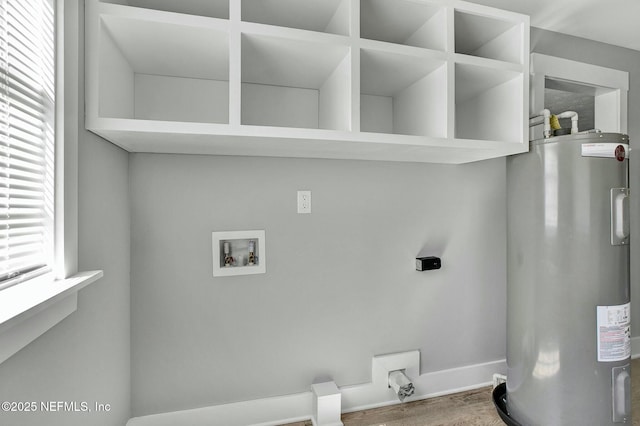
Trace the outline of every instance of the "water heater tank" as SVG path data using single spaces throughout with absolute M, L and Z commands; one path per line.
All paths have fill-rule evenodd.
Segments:
M 562 136 L 531 142 L 529 153 L 512 156 L 507 161 L 508 210 L 507 361 L 508 368 L 505 395 L 493 396 L 502 400 L 498 410 L 507 424 L 530 426 L 613 425 L 631 423 L 630 382 L 630 312 L 628 203 L 628 137 L 620 134 L 591 133 Z

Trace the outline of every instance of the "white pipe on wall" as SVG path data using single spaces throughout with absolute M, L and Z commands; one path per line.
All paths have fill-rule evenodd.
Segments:
M 531 127 L 539 124 L 544 123 L 544 128 L 543 130 L 544 138 L 549 138 L 551 135 L 551 128 L 550 121 L 551 113 L 549 109 L 544 109 L 537 114 L 531 117 L 529 122 Z
M 579 133 L 578 132 L 578 113 L 574 111 L 566 111 L 557 115 L 558 118 L 571 118 L 572 127 L 571 128 L 571 134 Z

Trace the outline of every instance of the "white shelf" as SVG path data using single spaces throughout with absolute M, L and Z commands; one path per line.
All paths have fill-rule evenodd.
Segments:
M 408 0 L 360 0 L 360 36 L 363 38 L 413 46 L 442 51 L 446 51 L 446 10 L 438 5 Z
M 521 87 L 524 80 L 522 74 L 511 71 L 464 64 L 455 64 L 455 82 L 456 86 L 455 97 L 455 137 L 463 139 L 477 139 L 519 143 L 522 137 L 522 129 L 526 124 L 522 113 L 521 106 L 523 101 Z
M 311 1 L 289 0 L 242 0 L 242 21 L 250 22 L 321 32 L 350 36 L 349 0 L 315 0 Z
M 361 115 L 361 131 L 412 135 L 445 138 L 446 134 L 446 99 L 446 62 L 421 56 L 409 56 L 381 51 L 363 49 L 360 54 L 361 66 Z
M 454 17 L 455 35 L 455 52 L 480 57 L 521 64 L 528 53 L 523 51 L 523 40 L 524 24 L 520 22 L 516 23 L 512 21 L 503 20 L 455 9 Z
M 350 64 L 349 47 L 343 46 L 245 34 L 242 38 L 242 124 L 346 130 L 350 130 Z
M 229 0 L 138 0 L 129 0 L 124 3 L 129 6 L 164 11 L 180 13 L 224 19 L 229 19 Z M 108 0 L 104 3 L 123 3 L 120 1 Z
M 457 0 L 223 0 L 208 1 L 130 0 L 128 5 L 86 0 L 86 127 L 129 151 L 231 155 L 249 155 L 460 163 L 507 155 L 528 150 L 528 17 Z
M 146 20 L 126 16 L 127 8 L 113 5 L 102 5 L 112 13 L 103 15 L 101 19 L 99 59 L 100 72 L 99 89 L 99 114 L 104 117 L 170 120 L 179 121 L 228 122 L 229 38 L 226 30 L 227 22 L 186 16 L 175 23 L 168 23 L 162 13 L 149 13 Z

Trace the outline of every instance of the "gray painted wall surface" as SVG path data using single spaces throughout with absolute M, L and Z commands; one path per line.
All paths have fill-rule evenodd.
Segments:
M 429 165 L 337 161 L 134 155 L 131 160 L 132 198 L 132 367 L 133 414 L 140 415 L 303 391 L 318 376 L 331 376 L 341 386 L 370 380 L 370 358 L 376 354 L 420 348 L 423 371 L 440 370 L 504 357 L 505 244 L 504 215 L 505 184 L 504 161 L 496 160 L 458 167 Z M 640 53 L 545 31 L 532 29 L 532 51 L 629 71 L 631 83 L 629 132 L 634 146 L 638 145 L 640 101 Z M 268 275 L 214 279 L 211 275 L 211 230 L 267 229 Z M 412 258 L 423 249 L 444 258 L 442 271 L 419 273 L 412 270 Z M 313 215 L 295 215 L 295 190 L 313 190 Z M 632 262 L 632 288 L 639 289 L 640 262 Z M 638 169 L 632 156 L 631 182 L 638 182 Z M 634 212 L 633 229 L 640 229 L 640 215 Z M 634 323 L 638 322 L 640 310 L 634 309 Z M 631 208 L 638 213 L 637 198 Z M 638 256 L 633 245 L 632 259 Z
M 80 269 L 104 269 L 105 277 L 80 293 L 79 310 L 0 366 L 0 400 L 86 400 L 110 403 L 114 407 L 109 415 L 87 417 L 73 413 L 44 416 L 39 414 L 1 419 L 7 425 L 122 425 L 129 416 L 131 395 L 134 416 L 307 390 L 316 377 L 332 376 L 340 385 L 369 382 L 371 355 L 420 348 L 423 372 L 503 358 L 505 347 L 505 176 L 503 159 L 462 166 L 448 166 L 371 162 L 127 154 L 82 130 L 80 152 Z M 640 137 L 640 53 L 533 28 L 532 49 L 537 52 L 630 71 L 629 132 L 635 148 Z M 266 229 L 269 261 L 266 275 L 214 279 L 211 275 L 211 230 Z M 442 256 L 443 270 L 420 273 L 413 271 L 413 257 L 422 251 Z M 313 190 L 313 214 L 295 214 L 295 190 Z M 638 249 L 632 244 L 632 288 L 640 295 Z M 638 153 L 632 152 L 631 185 L 639 183 Z M 637 197 L 632 198 L 633 229 L 640 229 Z M 640 313 L 634 298 L 633 321 L 637 325 Z M 129 293 L 129 259 L 133 284 Z M 129 356 L 133 366 L 131 389 Z M 129 234 L 130 206 L 133 232 Z
M 505 354 L 505 159 L 460 166 L 355 161 L 136 154 L 130 156 L 132 217 L 132 380 L 134 416 L 306 391 L 317 376 L 330 376 L 341 386 L 371 381 L 371 358 L 377 354 L 420 349 L 423 373 L 499 359 Z M 213 278 L 212 269 L 211 231 L 265 229 L 268 261 L 266 275 Z M 415 257 L 421 252 L 442 257 L 443 269 L 429 272 L 415 272 Z M 312 215 L 296 214 L 296 190 L 312 189 Z
M 598 43 L 575 37 L 533 28 L 531 34 L 531 50 L 535 52 L 553 56 L 564 57 L 568 59 L 616 69 L 629 72 L 630 87 L 628 99 L 628 131 L 632 150 L 630 154 L 630 185 L 633 193 L 631 199 L 631 237 L 630 254 L 632 307 L 631 311 L 632 319 L 632 334 L 635 338 L 640 335 L 640 197 L 637 193 L 640 186 L 640 52 L 606 44 Z
M 79 196 L 79 270 L 104 269 L 104 277 L 79 293 L 78 310 L 28 346 L 0 365 L 0 401 L 86 401 L 112 404 L 110 413 L 23 413 L 11 415 L 0 413 L 0 424 L 10 426 L 108 426 L 123 425 L 130 416 L 130 397 L 129 222 L 129 215 L 127 154 L 118 148 L 86 133 L 80 145 Z
M 0 401 L 70 401 L 111 404 L 111 411 L 107 413 L 77 413 L 73 412 L 0 414 L 0 423 L 4 426 L 122 426 L 130 417 L 130 293 L 129 284 L 130 262 L 130 225 L 128 153 L 84 130 L 84 118 L 81 112 L 79 135 L 79 222 L 78 236 L 79 254 L 78 265 L 80 270 L 104 269 L 104 277 L 80 292 L 77 311 L 0 365 Z M 83 64 L 81 53 L 80 63 L 79 96 L 82 106 L 84 97 Z M 83 1 L 78 16 L 84 16 Z M 85 51 L 81 38 L 79 52 Z

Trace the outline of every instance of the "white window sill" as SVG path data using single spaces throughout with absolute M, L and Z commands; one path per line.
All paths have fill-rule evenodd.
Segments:
M 69 278 L 54 281 L 49 277 L 39 277 L 0 291 L 0 364 L 65 318 L 77 309 L 77 292 L 88 285 L 96 281 L 103 276 L 103 271 L 88 271 L 79 273 Z

